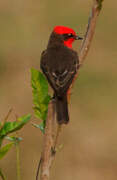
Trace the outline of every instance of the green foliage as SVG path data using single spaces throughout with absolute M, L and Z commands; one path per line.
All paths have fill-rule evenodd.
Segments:
M 33 123 L 32 125 L 35 127 L 40 129 L 43 134 L 45 133 L 43 121 L 41 124 L 37 124 Z
M 48 93 L 48 83 L 46 79 L 43 74 L 35 69 L 32 68 L 31 71 L 31 82 L 33 90 L 33 98 L 34 108 L 35 116 L 40 119 L 44 121 L 39 125 L 33 125 L 35 126 L 39 128 L 40 128 L 41 131 L 44 132 L 46 118 L 47 116 L 48 106 L 50 99 L 50 97 Z
M 11 148 L 13 144 L 14 143 L 10 143 L 4 146 L 0 149 L 0 159 L 2 159 Z
M 9 134 L 13 132 L 15 132 L 19 130 L 27 123 L 28 123 L 31 117 L 31 115 L 29 115 L 31 114 L 25 115 L 19 118 L 15 121 L 11 122 L 7 122 L 8 114 L 7 117 L 3 122 L 4 123 L 0 123 L 0 160 L 4 157 L 11 148 L 13 144 L 15 145 L 18 152 L 17 155 L 18 153 L 18 157 L 17 159 L 19 158 L 19 151 L 18 147 L 19 149 L 18 145 L 19 143 L 22 139 L 23 138 L 13 136 L 9 137 L 5 137 Z M 4 139 L 7 139 L 8 140 L 12 142 L 2 147 L 1 146 Z M 2 180 L 5 180 L 5 176 L 3 174 L 1 168 L 0 170 L 0 178 L 1 176 Z M 20 172 L 19 169 L 19 160 L 16 161 L 18 161 L 18 173 Z
M 22 139 L 21 137 L 10 136 L 12 137 L 6 137 L 6 139 L 14 143 L 14 145 L 20 144 L 18 143 L 23 140 Z
M 0 130 L 0 139 L 2 139 L 10 133 L 14 132 L 20 129 L 30 120 L 31 116 L 30 114 L 26 115 L 25 115 L 17 119 L 19 120 L 12 122 L 5 122 L 3 126 Z

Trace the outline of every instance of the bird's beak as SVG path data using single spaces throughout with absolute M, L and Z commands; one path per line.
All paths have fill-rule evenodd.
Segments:
M 78 36 L 75 36 L 75 40 L 83 40 L 83 38 Z

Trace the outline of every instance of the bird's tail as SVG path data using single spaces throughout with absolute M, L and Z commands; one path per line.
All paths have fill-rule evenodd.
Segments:
M 57 97 L 55 94 L 56 106 L 57 120 L 59 124 L 66 124 L 70 121 L 69 120 L 68 108 L 67 95 L 61 96 L 63 97 Z

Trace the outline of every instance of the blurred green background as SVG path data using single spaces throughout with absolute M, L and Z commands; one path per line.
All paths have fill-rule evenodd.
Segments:
M 103 4 L 103 8 L 98 20 L 94 39 L 93 40 L 90 51 L 84 65 L 81 69 L 77 80 L 72 91 L 72 94 L 70 106 L 70 121 L 69 125 L 63 128 L 60 141 L 64 146 L 61 152 L 57 153 L 55 162 L 54 162 L 51 174 L 51 180 L 62 180 L 65 178 L 68 180 L 117 180 L 117 94 L 117 37 L 117 2 L 113 0 L 105 0 Z M 32 90 L 30 86 L 30 68 L 33 67 L 39 69 L 40 61 L 40 55 L 43 49 L 45 49 L 48 41 L 49 35 L 55 25 L 64 25 L 72 28 L 81 35 L 84 35 L 90 11 L 92 4 L 92 0 L 76 0 L 72 1 L 68 0 L 47 0 L 25 0 L 15 1 L 4 0 L 6 1 L 0 1 L 0 121 L 4 118 L 9 109 L 13 107 L 15 114 L 20 116 L 27 113 L 33 113 L 32 108 Z M 19 135 L 23 137 L 23 141 L 21 143 L 21 170 L 22 180 L 34 180 L 35 178 L 36 171 L 42 148 L 42 135 L 40 131 L 36 129 L 30 123 L 20 131 Z M 1 162 L 0 166 L 1 166 L 7 176 L 7 180 L 16 180 L 16 159 L 15 148 L 13 148 Z M 80 46 L 80 42 L 74 42 L 74 49 L 78 50 Z M 33 115 L 32 120 L 34 122 L 40 122 Z M 16 116 L 12 115 L 9 120 L 14 120 Z

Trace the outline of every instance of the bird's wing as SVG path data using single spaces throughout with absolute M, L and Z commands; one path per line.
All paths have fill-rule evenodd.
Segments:
M 78 56 L 76 56 L 76 54 L 72 57 L 68 56 L 68 64 L 66 62 L 65 65 L 62 61 L 59 63 L 54 65 L 54 68 L 52 65 L 51 59 L 49 62 L 49 58 L 47 50 L 42 53 L 41 60 L 41 68 L 43 72 L 47 78 L 50 84 L 54 90 L 56 94 L 61 96 L 61 95 L 67 91 L 73 80 L 75 75 L 77 72 L 79 65 L 78 60 Z M 70 60 L 69 62 L 69 58 L 71 58 Z M 71 64 L 69 64 L 70 61 Z

